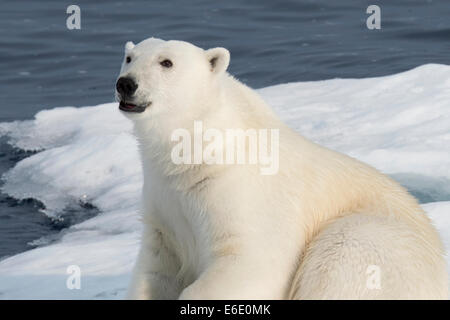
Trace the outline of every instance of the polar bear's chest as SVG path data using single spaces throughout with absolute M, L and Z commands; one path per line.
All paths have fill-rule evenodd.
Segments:
M 159 181 L 158 186 L 152 183 L 151 192 L 146 193 L 151 195 L 149 201 L 154 209 L 152 219 L 156 224 L 154 227 L 158 228 L 162 235 L 164 243 L 177 258 L 180 263 L 180 268 L 185 272 L 193 276 L 198 275 L 201 271 L 203 266 L 207 264 L 206 258 L 209 254 L 211 246 L 207 238 L 208 231 L 205 227 L 205 216 L 199 214 L 201 210 L 194 202 L 180 191 L 175 190 L 163 181 Z M 158 181 L 155 178 L 154 182 Z

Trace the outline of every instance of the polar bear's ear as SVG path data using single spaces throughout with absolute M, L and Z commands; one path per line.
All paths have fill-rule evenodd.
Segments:
M 224 48 L 219 47 L 217 48 L 213 48 L 206 51 L 206 56 L 212 72 L 217 74 L 226 71 L 227 68 L 229 64 L 230 58 L 230 54 L 228 50 Z
M 129 51 L 133 49 L 135 46 L 135 44 L 133 42 L 129 41 L 125 44 L 125 51 Z

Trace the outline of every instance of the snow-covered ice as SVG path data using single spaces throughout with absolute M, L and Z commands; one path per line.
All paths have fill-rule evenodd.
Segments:
M 136 141 L 131 133 L 131 123 L 119 113 L 116 102 L 90 107 L 79 108 L 65 107 L 40 111 L 33 120 L 0 123 L 0 136 L 7 136 L 11 144 L 20 149 L 41 151 L 21 161 L 3 177 L 5 181 L 3 191 L 18 199 L 36 198 L 45 204 L 45 213 L 56 218 L 67 208 L 85 202 L 95 205 L 101 212 L 95 217 L 73 226 L 62 233 L 58 241 L 0 260 L 0 299 L 123 299 L 137 252 L 141 228 L 138 215 L 139 197 L 142 180 Z M 450 200 L 450 179 L 450 66 L 430 64 L 403 73 L 378 78 L 356 79 L 341 79 L 283 84 L 260 89 L 260 93 L 266 100 L 289 125 L 305 136 L 329 148 L 343 152 L 368 163 L 397 179 L 424 202 L 423 207 L 430 215 L 441 234 L 446 246 L 450 247 Z M 81 290 L 70 290 L 66 288 L 67 268 L 71 265 L 78 265 L 81 270 Z

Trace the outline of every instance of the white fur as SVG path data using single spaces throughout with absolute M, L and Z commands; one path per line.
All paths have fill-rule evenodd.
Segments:
M 229 52 L 222 48 L 204 50 L 186 42 L 161 40 L 150 38 L 136 45 L 127 44 L 125 55 L 133 58 L 129 64 L 123 62 L 121 76 L 133 76 L 139 85 L 135 98 L 136 103 L 152 103 L 142 114 L 125 114 L 133 120 L 140 145 L 144 176 L 142 211 L 145 228 L 140 251 L 128 297 L 134 299 L 381 299 L 447 298 L 447 275 L 442 244 L 434 227 L 415 199 L 393 180 L 361 162 L 312 143 L 285 126 L 257 94 L 228 74 Z M 261 175 L 256 165 L 175 165 L 170 158 L 173 142 L 169 139 L 173 130 L 179 128 L 192 129 L 194 120 L 202 120 L 204 127 L 223 129 L 231 128 L 280 129 L 280 167 L 277 175 Z M 367 268 L 373 264 L 380 269 L 380 288 L 367 288 Z M 163 68 L 158 62 L 168 58 L 174 63 L 172 68 Z M 211 57 L 217 58 L 211 65 Z

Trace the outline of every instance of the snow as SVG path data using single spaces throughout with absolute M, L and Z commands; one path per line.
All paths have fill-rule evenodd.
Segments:
M 97 106 L 80 108 L 64 107 L 39 112 L 33 120 L 0 123 L 0 136 L 7 136 L 11 144 L 20 149 L 41 151 L 21 161 L 3 177 L 4 181 L 3 191 L 18 199 L 36 198 L 45 204 L 45 213 L 52 217 L 61 217 L 66 209 L 88 202 L 100 209 L 99 214 L 62 232 L 58 241 L 0 260 L 0 299 L 123 299 L 137 253 L 141 228 L 138 211 L 142 180 L 136 140 L 131 133 L 131 123 L 119 113 L 116 102 Z M 303 135 L 329 148 L 343 152 L 370 164 L 400 181 L 424 202 L 423 206 L 439 230 L 446 246 L 450 247 L 450 200 L 450 179 L 450 66 L 430 64 L 399 74 L 377 78 L 357 79 L 337 79 L 313 82 L 288 83 L 260 89 L 260 93 L 265 99 L 288 124 Z M 65 272 L 70 265 L 78 265 L 81 271 L 81 290 L 69 290 L 65 284 L 69 275 Z

